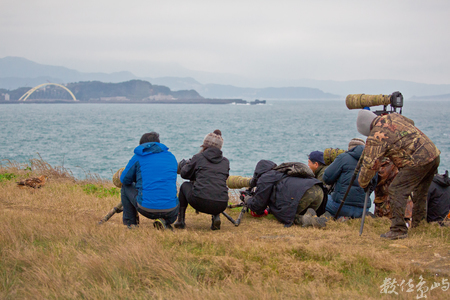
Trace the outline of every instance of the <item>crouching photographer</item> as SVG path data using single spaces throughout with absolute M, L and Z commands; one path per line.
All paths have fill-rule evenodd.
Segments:
M 194 155 L 191 159 L 180 161 L 178 165 L 178 172 L 183 179 L 190 180 L 183 183 L 180 188 L 179 195 L 180 209 L 177 220 L 174 224 L 174 228 L 183 229 L 186 227 L 185 218 L 185 213 L 189 203 L 196 211 L 212 215 L 212 219 L 211 230 L 220 230 L 220 214 L 227 208 L 228 202 L 228 188 L 226 182 L 229 175 L 230 164 L 227 158 L 223 156 L 222 150 L 223 140 L 221 130 L 216 130 L 205 136 L 200 152 Z
M 304 226 L 325 227 L 326 218 L 317 218 L 316 211 L 322 202 L 324 197 L 323 187 L 322 182 L 314 178 L 314 175 L 307 165 L 298 162 L 284 163 L 278 166 L 274 162 L 267 160 L 262 160 L 257 163 L 251 183 L 249 188 L 256 188 L 253 194 L 245 197 L 245 202 L 250 210 L 259 215 L 264 214 L 267 207 L 277 220 L 289 227 L 294 224 Z

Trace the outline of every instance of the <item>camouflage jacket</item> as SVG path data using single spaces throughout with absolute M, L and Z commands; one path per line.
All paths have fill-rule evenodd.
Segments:
M 431 162 L 440 155 L 440 151 L 436 147 L 430 139 L 415 126 L 413 121 L 397 113 L 392 113 L 375 118 L 371 125 L 370 135 L 368 136 L 363 154 L 363 158 L 362 165 L 358 180 L 361 187 L 366 187 L 372 178 L 381 166 L 382 157 L 388 157 L 394 164 L 397 168 L 421 166 Z

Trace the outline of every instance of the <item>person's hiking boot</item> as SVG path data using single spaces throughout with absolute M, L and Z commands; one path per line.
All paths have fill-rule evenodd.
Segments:
M 165 220 L 163 218 L 159 218 L 155 220 L 153 224 L 156 229 L 159 230 L 164 230 L 168 227 Z
M 327 218 L 325 219 L 329 220 L 333 219 L 333 217 L 330 212 L 327 211 L 320 216 L 320 217 Z
M 296 215 L 294 220 L 294 224 L 300 226 L 304 225 L 303 224 L 303 215 Z
M 325 216 L 317 217 L 317 215 L 315 211 L 311 208 L 309 208 L 300 220 L 297 220 L 298 223 L 301 223 L 301 227 L 305 227 L 324 228 L 325 227 L 328 220 Z
M 311 208 L 308 208 L 305 214 L 305 215 L 316 216 L 317 216 L 317 214 L 315 210 Z
M 367 212 L 366 215 L 367 217 L 376 218 L 377 218 L 377 216 L 371 212 Z
M 322 228 L 326 227 L 326 224 L 328 220 L 326 217 L 319 217 L 315 216 L 317 217 L 313 217 L 313 227 L 316 228 Z
M 178 213 L 178 217 L 176 222 L 174 223 L 174 227 L 178 229 L 184 229 L 186 228 L 185 219 L 185 214 L 186 208 L 180 208 L 180 212 Z
M 342 223 L 347 221 L 351 219 L 350 217 L 345 216 L 341 216 L 337 219 L 337 223 L 338 222 Z
M 139 228 L 139 225 L 137 224 L 131 224 L 126 226 L 128 227 L 126 228 L 130 229 L 134 229 Z
M 313 226 L 313 222 L 312 219 L 315 215 L 317 218 L 317 215 L 315 211 L 311 208 L 308 208 L 306 212 L 302 217 L 301 215 L 301 220 L 297 220 L 297 222 L 301 224 L 302 227 L 308 227 Z
M 220 218 L 220 214 L 216 214 L 218 215 L 213 215 L 212 217 L 212 221 L 211 230 L 220 230 L 221 221 Z
M 394 240 L 407 238 L 408 236 L 407 232 L 398 232 L 390 231 L 386 233 L 380 235 L 381 238 L 384 238 L 390 240 Z

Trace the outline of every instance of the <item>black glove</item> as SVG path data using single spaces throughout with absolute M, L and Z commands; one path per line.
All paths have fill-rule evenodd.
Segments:
M 178 163 L 177 172 L 177 174 L 180 174 L 181 172 L 181 170 L 184 166 L 185 165 L 190 162 L 190 159 L 186 161 L 187 160 L 183 159 Z

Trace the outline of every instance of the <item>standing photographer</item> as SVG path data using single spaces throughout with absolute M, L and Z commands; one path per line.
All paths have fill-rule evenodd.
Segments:
M 411 195 L 413 203 L 412 227 L 417 227 L 426 215 L 427 194 L 429 187 L 438 168 L 440 160 L 440 152 L 430 139 L 415 126 L 413 121 L 397 113 L 393 113 L 379 116 L 368 110 L 364 109 L 358 112 L 357 123 L 357 129 L 359 133 L 368 137 L 364 151 L 362 165 L 358 180 L 361 187 L 367 187 L 371 179 L 381 166 L 383 157 L 388 157 L 400 171 L 389 186 L 389 196 L 391 200 L 392 214 L 390 231 L 380 236 L 390 240 L 406 238 L 408 230 L 404 218 L 407 199 Z

